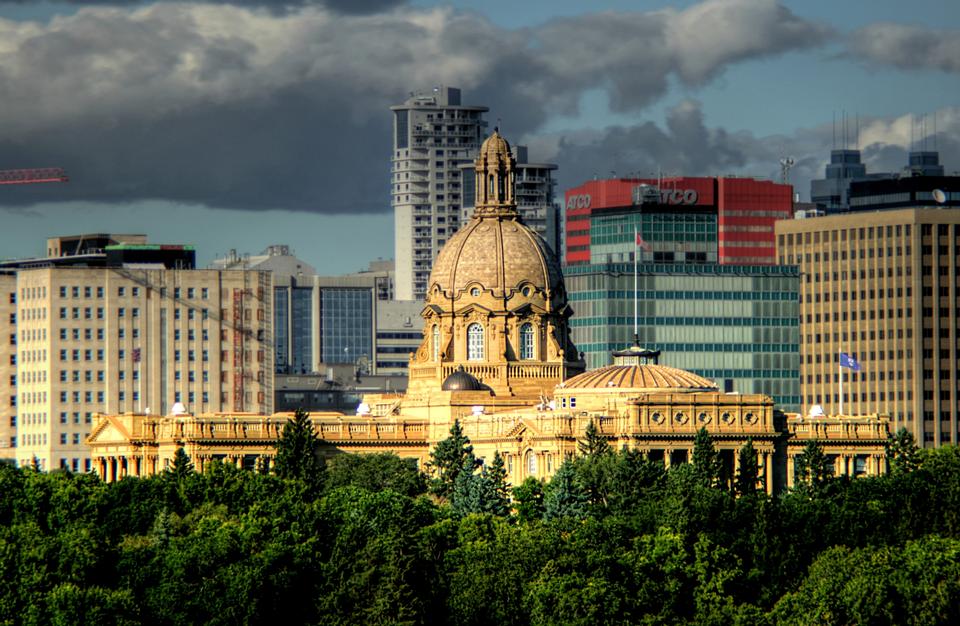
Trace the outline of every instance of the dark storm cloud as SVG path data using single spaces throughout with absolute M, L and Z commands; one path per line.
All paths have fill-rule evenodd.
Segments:
M 685 101 L 668 111 L 665 128 L 649 122 L 627 127 L 612 127 L 597 131 L 578 131 L 534 138 L 530 141 L 531 147 L 561 165 L 559 172 L 560 188 L 577 186 L 595 177 L 606 178 L 614 171 L 618 176 L 697 175 L 741 175 L 780 180 L 780 158 L 793 156 L 795 163 L 789 174 L 789 180 L 802 197 L 808 197 L 810 179 L 823 177 L 833 140 L 830 123 L 813 128 L 801 129 L 790 135 L 757 136 L 745 131 L 729 132 L 721 128 L 709 128 L 705 125 L 700 105 L 693 101 Z M 911 115 L 895 118 L 863 119 L 861 130 L 862 159 L 870 172 L 898 172 L 906 165 L 911 123 L 917 127 Z M 916 136 L 916 140 L 932 150 L 935 144 L 949 173 L 960 168 L 960 108 L 948 108 L 936 112 L 940 123 L 937 135 Z
M 344 15 L 311 6 L 288 12 L 254 11 L 226 4 L 157 4 L 129 10 L 93 7 L 45 24 L 0 21 L 0 91 L 4 100 L 0 112 L 0 168 L 58 165 L 69 169 L 71 183 L 3 190 L 6 207 L 45 201 L 84 200 L 113 203 L 157 199 L 243 209 L 284 209 L 341 213 L 389 210 L 390 105 L 403 101 L 409 90 L 444 84 L 463 87 L 466 102 L 486 104 L 511 137 L 532 133 L 557 112 L 574 112 L 584 91 L 605 89 L 617 111 L 638 111 L 664 95 L 671 79 L 694 87 L 719 75 L 730 63 L 820 44 L 830 33 L 824 26 L 802 20 L 772 0 L 708 0 L 684 10 L 590 15 L 553 20 L 532 29 L 506 30 L 471 12 L 403 9 L 366 15 Z M 737 165 L 741 160 L 738 137 L 704 129 L 698 111 L 677 109 L 667 127 L 672 140 L 691 143 L 706 136 L 716 153 L 677 157 L 676 167 L 705 168 L 711 163 Z M 659 139 L 648 129 L 640 141 Z
M 939 30 L 910 25 L 890 23 L 876 23 L 855 31 L 850 38 L 849 53 L 853 56 L 877 64 L 888 65 L 909 70 L 921 69 L 936 70 L 951 73 L 960 73 L 960 30 Z

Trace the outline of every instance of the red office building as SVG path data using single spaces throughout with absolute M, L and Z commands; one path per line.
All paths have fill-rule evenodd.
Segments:
M 774 221 L 793 217 L 793 191 L 790 185 L 749 178 L 715 177 L 667 177 L 659 179 L 625 178 L 590 181 L 567 191 L 565 197 L 566 233 L 565 260 L 568 265 L 632 261 L 637 233 L 643 243 L 640 260 L 669 263 L 717 263 L 725 265 L 775 265 Z

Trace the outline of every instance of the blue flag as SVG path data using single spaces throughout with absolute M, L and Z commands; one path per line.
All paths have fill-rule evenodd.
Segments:
M 849 368 L 855 371 L 861 371 L 861 366 L 854 356 L 852 356 L 845 353 L 840 353 L 840 366 Z

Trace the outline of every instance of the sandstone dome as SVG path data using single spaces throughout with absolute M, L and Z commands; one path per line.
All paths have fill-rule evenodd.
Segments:
M 598 391 L 605 390 L 621 392 L 625 391 L 648 392 L 714 392 L 719 389 L 713 381 L 681 369 L 655 364 L 641 364 L 639 365 L 612 365 L 603 367 L 580 374 L 561 383 L 557 390 L 591 390 Z
M 458 300 L 465 292 L 469 298 L 482 294 L 507 299 L 517 293 L 534 300 L 547 301 L 554 305 L 565 303 L 565 292 L 559 259 L 542 237 L 524 224 L 516 208 L 514 171 L 515 161 L 508 142 L 496 131 L 482 143 L 476 163 L 476 194 L 474 215 L 449 240 L 441 250 L 434 263 L 428 285 L 427 301 Z
M 465 291 L 476 288 L 482 291 L 491 291 L 496 297 L 508 297 L 513 293 L 528 289 L 533 293 L 555 296 L 565 291 L 558 258 L 543 239 L 516 218 L 474 218 L 453 236 L 439 253 L 430 276 L 428 298 L 455 299 Z

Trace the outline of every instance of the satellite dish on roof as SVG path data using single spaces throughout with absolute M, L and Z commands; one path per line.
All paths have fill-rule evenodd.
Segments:
M 824 412 L 823 407 L 820 405 L 812 405 L 807 416 L 812 417 L 824 417 Z
M 939 189 L 934 189 L 932 192 L 933 199 L 938 203 L 941 204 L 945 203 L 947 199 L 947 195 L 943 190 Z
M 176 402 L 173 406 L 170 413 L 174 416 L 186 415 L 188 412 L 184 404 L 180 402 Z

